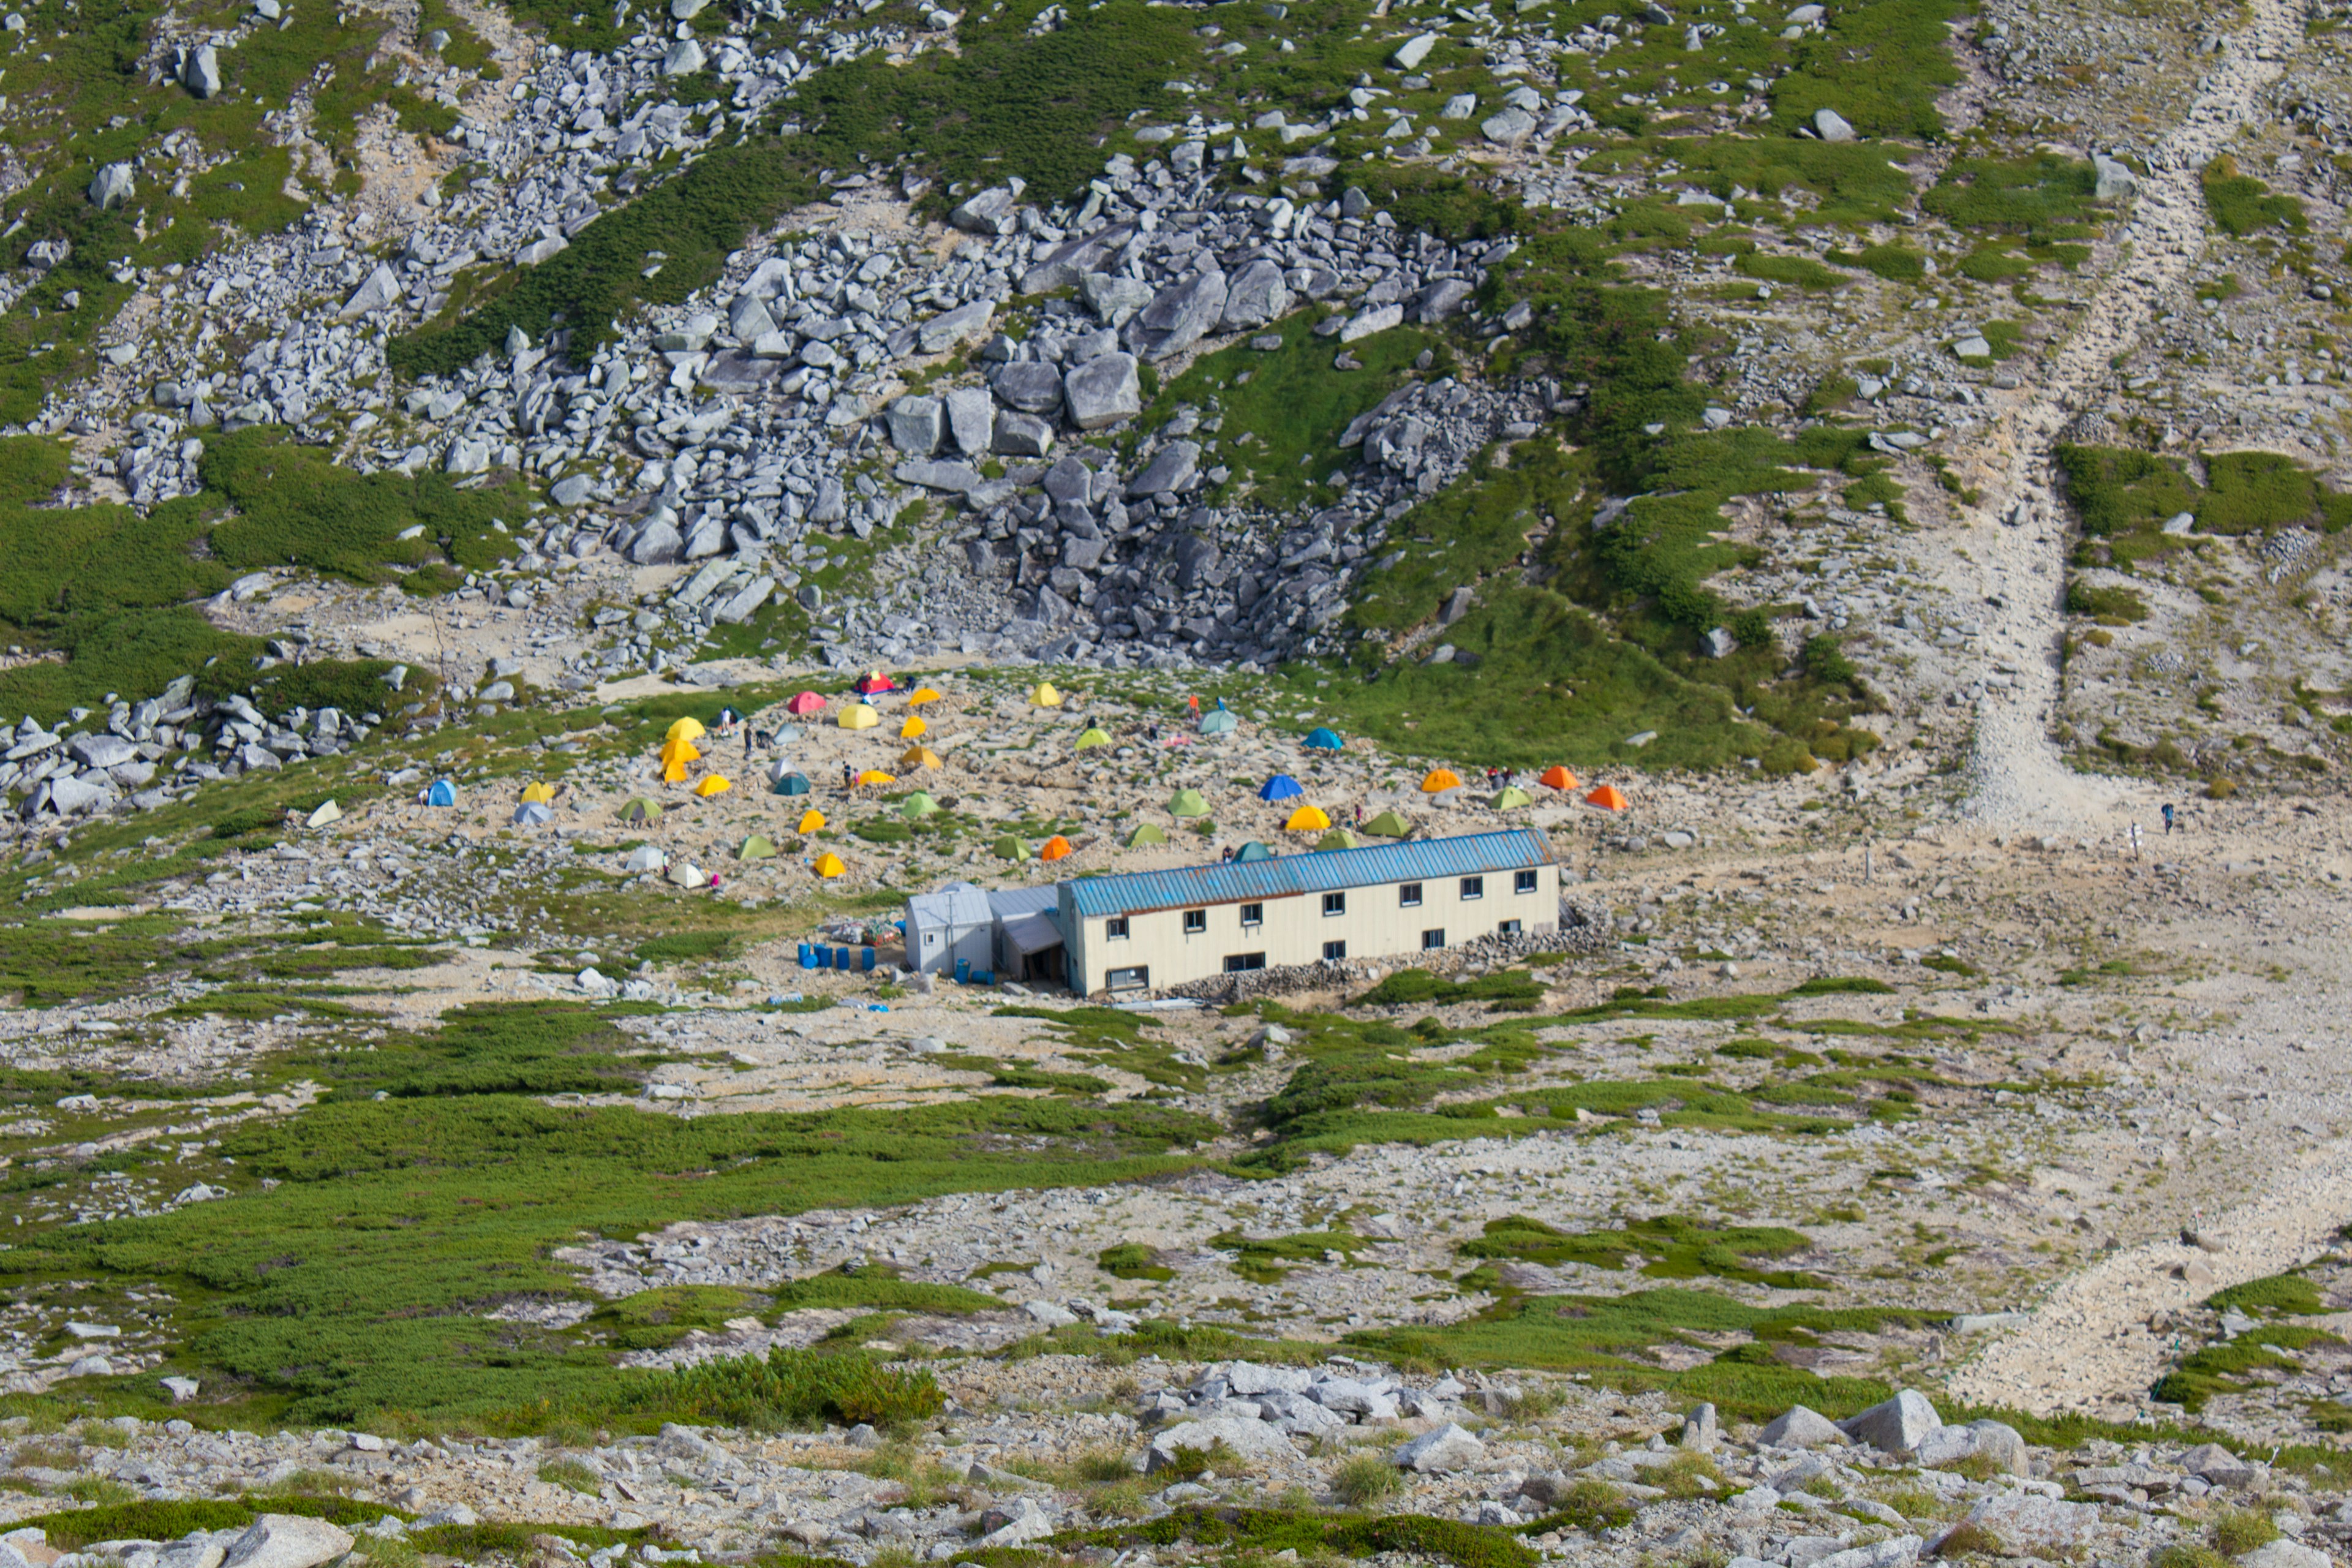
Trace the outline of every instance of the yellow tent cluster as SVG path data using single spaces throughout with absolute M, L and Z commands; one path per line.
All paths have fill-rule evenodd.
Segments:
M 665 781 L 672 783 L 684 782 L 688 763 L 699 758 L 700 754 L 688 737 L 674 736 L 665 742 L 660 753 Z

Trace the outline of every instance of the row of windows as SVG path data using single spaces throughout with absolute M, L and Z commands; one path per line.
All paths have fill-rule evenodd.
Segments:
M 1223 961 L 1223 971 L 1228 973 L 1246 973 L 1265 969 L 1267 957 L 1264 952 L 1227 954 Z M 1447 945 L 1445 931 L 1442 928 L 1423 930 L 1420 936 L 1423 951 L 1441 950 Z M 1327 961 L 1341 961 L 1348 956 L 1346 941 L 1330 941 L 1322 945 L 1322 957 Z M 1505 937 L 1520 934 L 1521 921 L 1513 920 L 1498 922 L 1497 932 Z
M 1415 882 L 1398 885 L 1399 908 L 1419 908 L 1423 903 L 1423 883 Z M 1182 928 L 1186 935 L 1205 933 L 1209 921 L 1206 909 L 1183 910 Z M 1540 875 L 1533 869 L 1514 872 L 1514 894 L 1524 895 L 1538 891 Z M 1473 876 L 1460 879 L 1458 898 L 1465 902 L 1484 898 L 1484 877 Z M 1347 892 L 1326 892 L 1322 897 L 1322 912 L 1326 917 L 1341 916 L 1347 912 Z M 1240 904 L 1240 925 L 1245 929 L 1258 927 L 1265 921 L 1263 902 Z M 1106 921 L 1106 937 L 1110 940 L 1127 940 L 1129 935 L 1129 917 L 1112 917 Z

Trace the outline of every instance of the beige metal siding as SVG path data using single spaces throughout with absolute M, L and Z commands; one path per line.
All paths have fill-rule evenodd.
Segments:
M 1106 918 L 1083 921 L 1083 935 L 1072 947 L 1074 987 L 1087 994 L 1102 991 L 1112 970 L 1148 966 L 1150 988 L 1160 989 L 1222 973 L 1227 955 L 1263 952 L 1266 968 L 1319 962 L 1327 942 L 1345 941 L 1349 960 L 1394 958 L 1420 953 L 1424 931 L 1441 930 L 1449 947 L 1493 933 L 1507 920 L 1517 919 L 1526 931 L 1551 931 L 1557 924 L 1559 876 L 1557 865 L 1535 866 L 1535 891 L 1515 893 L 1515 869 L 1484 873 L 1483 897 L 1462 899 L 1459 877 L 1422 879 L 1423 901 L 1416 909 L 1400 904 L 1401 881 L 1348 889 L 1344 913 L 1325 915 L 1319 892 L 1265 899 L 1263 925 L 1249 929 L 1241 923 L 1243 902 L 1205 905 L 1206 931 L 1188 935 L 1182 909 L 1160 910 L 1129 916 L 1129 938 L 1110 940 Z

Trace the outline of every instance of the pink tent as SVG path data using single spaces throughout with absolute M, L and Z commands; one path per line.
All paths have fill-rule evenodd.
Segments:
M 803 715 L 820 711 L 825 707 L 825 700 L 815 692 L 803 690 L 795 696 L 786 704 L 787 711 L 794 715 Z

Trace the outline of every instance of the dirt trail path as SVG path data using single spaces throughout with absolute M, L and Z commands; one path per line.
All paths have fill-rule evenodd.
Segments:
M 2127 782 L 2091 780 L 2065 766 L 2048 736 L 2060 698 L 2059 651 L 2068 537 L 2052 491 L 2051 448 L 2085 394 L 2107 374 L 2112 358 L 2128 349 L 2202 250 L 2206 223 L 2199 174 L 2227 144 L 2301 41 L 2304 12 L 2295 0 L 2255 0 L 2252 25 L 2234 37 L 2181 123 L 2155 148 L 2116 263 L 2043 375 L 2018 392 L 1981 460 L 1992 474 L 1969 537 L 1987 655 L 2013 667 L 2012 685 L 1980 702 L 1975 752 L 1970 766 L 1972 812 L 1983 819 L 2082 827 L 2137 801 L 2142 792 Z M 2002 521 L 2019 502 L 2030 519 L 2012 526 Z

